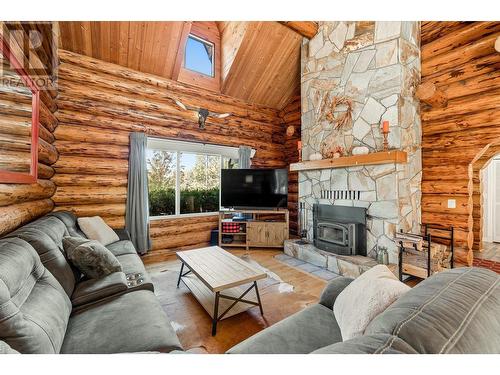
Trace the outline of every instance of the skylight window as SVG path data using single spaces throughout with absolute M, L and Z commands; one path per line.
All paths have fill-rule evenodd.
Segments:
M 210 42 L 190 34 L 188 37 L 186 44 L 185 51 L 184 68 L 197 72 L 207 76 L 214 77 L 214 44 Z

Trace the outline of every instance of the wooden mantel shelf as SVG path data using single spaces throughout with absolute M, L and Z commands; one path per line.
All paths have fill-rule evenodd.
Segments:
M 390 151 L 386 151 L 367 154 L 328 159 L 310 161 L 306 161 L 290 164 L 290 171 L 301 171 L 339 168 L 366 165 L 374 165 L 392 163 L 407 163 L 407 153 L 399 150 L 392 150 Z

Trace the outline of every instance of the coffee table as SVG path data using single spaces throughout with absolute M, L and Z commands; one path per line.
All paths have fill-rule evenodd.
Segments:
M 177 284 L 178 288 L 181 281 L 186 285 L 194 296 L 212 318 L 212 336 L 216 335 L 217 323 L 221 320 L 245 311 L 254 306 L 259 306 L 262 316 L 263 310 L 257 284 L 257 280 L 263 279 L 267 277 L 266 273 L 217 246 L 192 250 L 175 253 L 182 263 Z M 189 269 L 184 273 L 184 267 Z M 220 315 L 219 310 L 223 311 Z

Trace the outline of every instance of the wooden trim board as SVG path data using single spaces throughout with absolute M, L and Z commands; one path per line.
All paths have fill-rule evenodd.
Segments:
M 338 168 L 362 165 L 372 165 L 392 163 L 407 163 L 407 153 L 399 150 L 393 150 L 391 151 L 387 151 L 372 153 L 364 155 L 359 155 L 343 157 L 331 159 L 326 159 L 310 161 L 304 161 L 297 163 L 290 164 L 290 171 L 300 171 L 326 169 Z

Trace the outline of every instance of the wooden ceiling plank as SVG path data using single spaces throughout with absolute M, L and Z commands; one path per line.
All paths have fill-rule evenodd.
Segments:
M 130 22 L 124 21 L 119 23 L 119 49 L 118 64 L 123 66 L 127 66 L 128 58 L 129 38 L 130 26 Z

